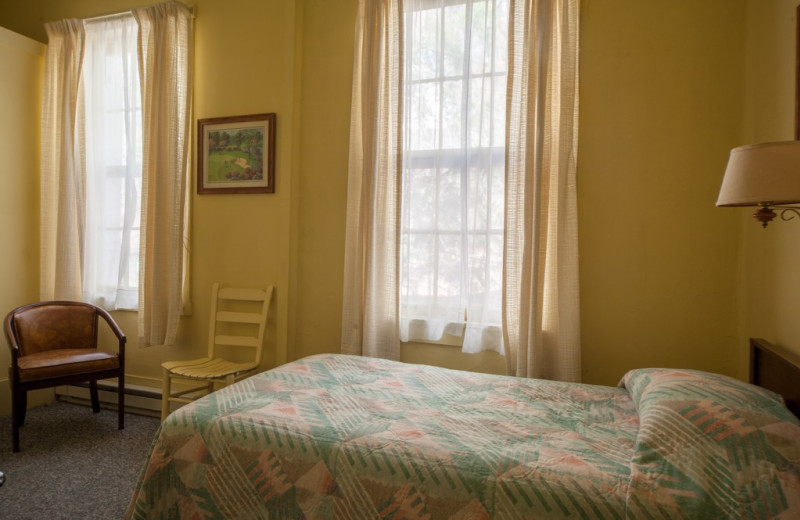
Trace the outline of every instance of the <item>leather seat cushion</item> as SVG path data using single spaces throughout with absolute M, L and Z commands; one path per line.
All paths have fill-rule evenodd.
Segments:
M 23 356 L 18 359 L 19 379 L 22 382 L 107 370 L 119 369 L 119 359 L 117 354 L 94 349 L 58 349 Z

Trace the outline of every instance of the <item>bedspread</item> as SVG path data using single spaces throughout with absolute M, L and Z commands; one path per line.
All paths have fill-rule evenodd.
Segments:
M 746 500 L 720 505 L 704 487 L 718 485 L 719 480 L 699 478 L 674 459 L 677 442 L 668 443 L 669 450 L 659 451 L 670 424 L 649 425 L 647 417 L 662 417 L 660 395 L 673 402 L 680 391 L 660 388 L 659 372 L 642 371 L 627 378 L 621 387 L 574 384 L 472 373 L 361 357 L 331 354 L 312 356 L 263 373 L 223 389 L 179 409 L 162 424 L 127 513 L 127 518 L 275 518 L 279 519 L 554 518 L 689 518 L 699 511 L 710 518 L 777 516 L 787 511 L 797 513 L 799 427 L 795 419 L 762 412 L 770 417 L 753 426 L 746 418 L 731 417 L 728 437 L 740 425 L 760 433 L 749 436 L 737 459 L 757 461 L 729 469 L 724 446 L 699 471 L 717 471 L 724 466 L 730 477 L 745 482 L 751 504 L 760 505 L 763 494 L 757 488 L 769 477 L 769 514 L 745 515 Z M 685 400 L 676 415 L 697 421 L 698 414 L 686 411 Z M 700 445 L 695 435 L 678 436 Z M 767 392 L 765 402 L 780 398 Z M 712 437 L 723 437 L 722 430 L 713 430 Z

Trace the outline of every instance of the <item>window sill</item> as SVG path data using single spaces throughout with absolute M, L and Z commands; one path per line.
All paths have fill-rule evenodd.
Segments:
M 414 343 L 457 347 L 463 351 L 465 340 L 468 336 L 467 325 L 463 323 L 448 323 L 444 328 L 441 339 L 429 339 L 431 335 L 426 320 L 420 319 L 411 319 L 408 325 L 407 340 L 400 342 L 404 344 Z M 502 353 L 502 332 L 499 326 L 485 325 L 481 330 L 478 348 L 473 347 L 467 350 L 473 352 L 488 350 Z
M 463 337 L 444 333 L 441 339 L 437 340 L 421 339 L 410 339 L 400 343 L 404 345 L 409 344 L 429 344 L 445 346 L 456 347 L 461 349 L 463 345 Z

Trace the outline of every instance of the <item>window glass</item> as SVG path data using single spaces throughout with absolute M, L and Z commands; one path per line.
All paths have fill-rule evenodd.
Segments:
M 85 111 L 86 187 L 86 216 L 83 277 L 84 299 L 108 309 L 136 309 L 138 305 L 140 198 L 142 167 L 142 116 L 137 47 L 138 28 L 132 14 L 87 21 L 83 81 Z
M 508 0 L 412 0 L 405 3 L 404 154 L 400 290 L 401 340 L 438 341 L 445 332 L 463 337 L 463 351 L 471 352 L 498 347 L 496 342 L 487 348 L 481 341 L 483 329 L 500 327 L 502 286 L 502 246 L 504 211 L 504 162 Z

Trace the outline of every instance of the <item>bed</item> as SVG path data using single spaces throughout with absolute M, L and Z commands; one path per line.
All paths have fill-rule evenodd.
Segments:
M 776 392 L 723 376 L 690 370 L 643 369 L 627 372 L 617 388 L 471 373 L 355 356 L 328 354 L 305 358 L 257 375 L 191 403 L 170 415 L 159 429 L 129 506 L 126 518 L 422 519 L 545 518 L 800 518 L 800 424 Z M 751 371 L 755 382 L 769 387 L 774 366 Z M 760 363 L 771 344 L 756 339 L 753 348 Z M 789 360 L 767 356 L 773 365 L 798 370 Z M 790 392 L 800 391 L 797 378 Z

